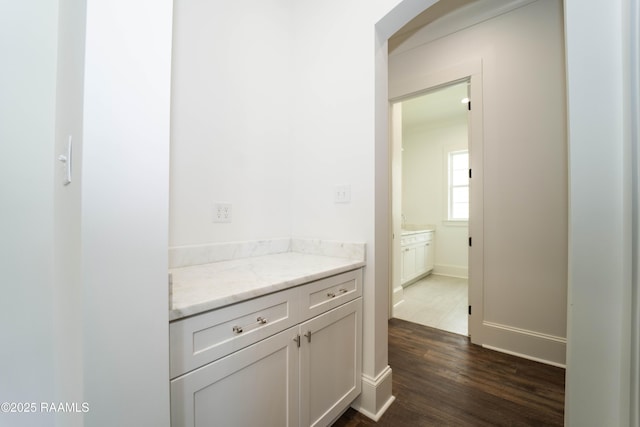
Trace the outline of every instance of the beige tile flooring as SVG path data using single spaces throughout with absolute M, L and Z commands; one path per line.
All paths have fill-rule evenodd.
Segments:
M 463 335 L 468 335 L 468 279 L 430 274 L 426 277 L 404 288 L 404 302 L 395 307 L 393 316 L 397 318 Z

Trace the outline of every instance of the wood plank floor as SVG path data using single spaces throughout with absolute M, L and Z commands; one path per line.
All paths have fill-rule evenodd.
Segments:
M 389 323 L 389 363 L 393 371 L 393 392 L 396 400 L 376 424 L 351 408 L 334 423 L 333 427 L 395 426 L 409 427 L 418 426 L 563 426 L 565 370 L 483 348 L 470 343 L 467 337 L 392 318 Z

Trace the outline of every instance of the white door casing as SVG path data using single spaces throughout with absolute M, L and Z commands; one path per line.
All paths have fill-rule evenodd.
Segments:
M 472 108 L 469 115 L 469 148 L 470 168 L 473 172 L 470 182 L 470 196 L 469 235 L 472 239 L 473 246 L 469 248 L 469 304 L 472 308 L 472 313 L 469 317 L 468 329 L 472 342 L 476 344 L 482 344 L 483 340 L 483 257 L 483 175 L 482 170 L 483 134 L 482 125 L 483 121 L 482 108 L 482 60 L 478 58 L 464 63 L 454 65 L 437 73 L 429 74 L 416 74 L 412 78 L 389 82 L 389 97 L 392 107 L 393 138 L 391 143 L 394 148 L 400 142 L 392 142 L 397 137 L 395 129 L 400 127 L 401 111 L 399 107 L 401 101 L 419 94 L 460 81 L 469 80 L 470 96 Z M 396 209 L 395 195 L 392 210 Z M 392 160 L 394 167 L 398 161 Z M 394 149 L 393 155 L 399 155 Z M 394 232 L 397 227 L 394 220 Z

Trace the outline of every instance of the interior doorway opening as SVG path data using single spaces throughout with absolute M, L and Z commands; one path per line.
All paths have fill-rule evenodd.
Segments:
M 392 216 L 394 223 L 392 261 L 393 282 L 391 316 L 463 335 L 468 335 L 468 292 L 469 180 L 469 138 L 470 78 L 464 78 L 392 102 Z

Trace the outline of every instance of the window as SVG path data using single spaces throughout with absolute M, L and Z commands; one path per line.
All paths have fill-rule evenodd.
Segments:
M 449 201 L 448 206 L 448 219 L 454 221 L 467 221 L 469 217 L 469 180 L 468 176 L 469 166 L 469 159 L 468 150 L 457 151 L 449 152 L 448 167 L 448 197 Z

